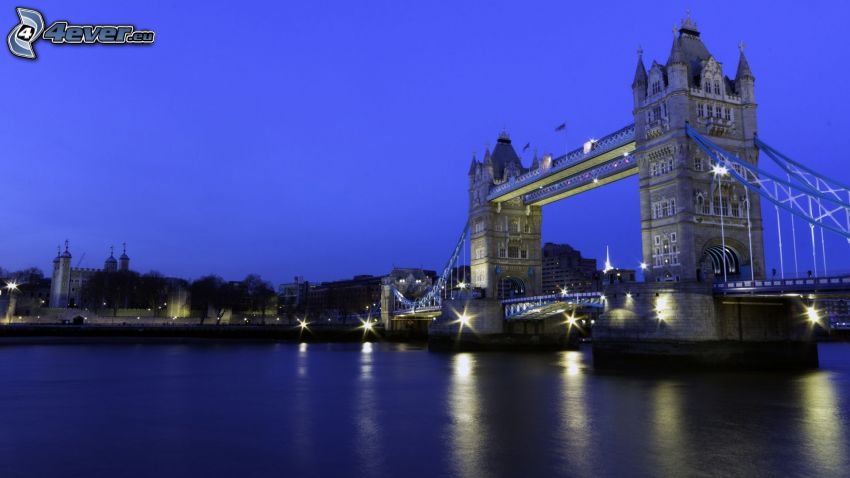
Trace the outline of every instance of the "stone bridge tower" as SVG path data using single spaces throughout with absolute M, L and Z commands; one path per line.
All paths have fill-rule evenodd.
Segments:
M 752 141 L 756 132 L 756 106 L 754 96 L 754 80 L 741 45 L 739 62 L 735 78 L 731 79 L 724 75 L 723 66 L 706 48 L 693 21 L 688 17 L 674 34 L 672 49 L 666 64 L 653 63 L 647 72 L 640 53 L 633 84 L 636 155 L 639 165 L 643 259 L 647 266 L 647 281 L 679 281 L 710 280 L 711 271 L 722 277 L 725 262 L 727 278 L 749 279 L 751 267 L 756 278 L 764 277 L 763 231 L 759 195 L 748 192 L 730 176 L 718 176 L 713 173 L 711 161 L 686 134 L 686 122 L 723 148 L 754 164 L 758 162 L 758 152 Z M 721 236 L 721 212 L 725 233 Z
M 509 181 L 528 171 L 522 164 L 506 132 L 501 132 L 492 153 L 487 149 L 482 163 L 473 157 L 469 172 L 469 213 L 471 245 L 471 270 L 473 287 L 483 289 L 487 298 L 504 298 L 542 294 L 541 226 L 542 222 L 541 206 L 524 206 L 521 197 L 498 203 L 488 202 L 487 197 L 491 187 Z

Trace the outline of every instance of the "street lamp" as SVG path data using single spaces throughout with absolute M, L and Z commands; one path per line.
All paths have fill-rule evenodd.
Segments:
M 718 191 L 720 203 L 720 216 L 721 234 L 722 250 L 721 252 L 722 258 L 723 276 L 724 282 L 727 282 L 727 253 L 725 239 L 724 208 L 722 190 L 722 177 L 728 174 L 728 169 L 724 166 L 716 162 L 712 167 L 712 171 L 714 179 L 718 178 Z
M 9 294 L 9 298 L 6 312 L 9 316 L 8 322 L 10 326 L 12 322 L 12 313 L 11 309 L 12 305 L 13 292 L 18 291 L 18 284 L 14 281 L 10 281 L 12 282 L 7 282 L 6 286 L 5 286 Z

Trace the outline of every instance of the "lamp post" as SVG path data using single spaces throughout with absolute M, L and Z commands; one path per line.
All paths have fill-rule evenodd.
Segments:
M 727 282 L 727 259 L 726 255 L 727 253 L 725 239 L 724 214 L 724 209 L 722 189 L 722 178 L 728 173 L 728 169 L 724 166 L 717 163 L 711 168 L 715 179 L 718 179 L 718 191 L 720 203 L 720 216 L 721 234 L 722 252 L 721 250 L 724 283 Z
M 9 294 L 9 298 L 6 312 L 9 318 L 8 321 L 8 325 L 11 325 L 12 321 L 12 309 L 11 311 L 13 296 L 13 292 L 18 291 L 18 284 L 14 281 L 8 282 L 5 286 Z

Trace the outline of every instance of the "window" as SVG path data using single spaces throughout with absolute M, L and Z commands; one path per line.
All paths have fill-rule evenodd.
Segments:
M 515 246 L 509 246 L 508 249 L 508 257 L 511 258 L 519 258 L 519 247 Z
M 731 108 L 725 108 L 724 111 L 724 116 L 727 121 L 731 121 Z
M 663 103 L 662 104 L 662 113 L 664 117 L 667 117 L 667 109 L 666 102 L 665 102 Z
M 662 90 L 661 81 L 657 80 L 652 83 L 652 94 L 656 94 L 661 92 Z
M 676 214 L 676 210 L 675 199 L 670 199 L 670 215 L 674 215 Z
M 697 107 L 697 116 L 701 118 L 702 117 L 704 117 L 704 104 L 700 103 Z
M 485 257 L 485 249 L 482 247 L 480 247 L 476 249 L 476 251 L 475 255 L 476 259 L 484 259 Z
M 498 250 L 498 254 L 499 258 L 506 258 L 507 256 L 507 250 L 506 250 L 504 245 L 500 245 Z
M 520 258 L 523 259 L 528 259 L 528 250 L 526 249 L 521 249 L 520 252 Z
M 520 224 L 519 219 L 512 219 L 510 223 L 510 232 L 517 233 L 521 232 L 520 231 Z
M 524 222 L 523 227 L 524 233 L 530 233 L 530 220 L 529 222 L 528 220 Z
M 484 222 L 479 220 L 475 222 L 473 230 L 474 233 L 480 233 L 484 231 Z
M 721 118 L 721 111 L 720 107 L 715 105 L 715 116 L 719 118 Z
M 695 156 L 694 161 L 694 170 L 697 171 L 703 171 L 703 164 L 701 158 Z
M 657 245 L 661 244 L 660 243 L 660 237 L 659 235 L 655 235 L 654 238 L 654 243 Z
M 711 105 L 706 105 L 707 109 L 707 117 L 709 118 L 713 117 L 713 109 Z
M 677 233 L 675 232 L 671 232 L 673 233 L 670 233 L 671 242 L 675 243 L 676 241 L 677 243 Z
M 656 176 L 657 174 L 657 170 L 656 163 L 654 162 L 650 164 L 650 176 Z
M 720 88 L 719 83 L 720 82 L 716 81 L 714 83 L 714 93 L 717 95 L 721 94 L 720 93 Z

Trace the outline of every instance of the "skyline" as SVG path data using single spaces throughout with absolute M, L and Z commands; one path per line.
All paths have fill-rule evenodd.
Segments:
M 602 5 L 549 5 L 514 11 L 506 3 L 454 6 L 448 16 L 421 5 L 340 6 L 329 15 L 313 6 L 301 5 L 248 20 L 235 15 L 236 7 L 213 6 L 203 12 L 159 3 L 144 7 L 93 2 L 83 7 L 47 1 L 37 6 L 48 18 L 87 22 L 126 21 L 158 32 L 154 46 L 73 48 L 40 45 L 37 62 L 25 62 L 4 54 L 7 92 L 21 74 L 34 94 L 8 98 L 3 149 L 12 160 L 4 164 L 0 185 L 9 202 L 0 213 L 8 233 L 0 237 L 0 268 L 38 267 L 48 273 L 55 246 L 68 238 L 75 261 L 85 252 L 83 267 L 100 267 L 110 248 L 125 242 L 138 270 L 192 278 L 212 273 L 234 280 L 254 271 L 277 284 L 298 275 L 312 281 L 340 279 L 359 274 L 386 274 L 393 266 L 441 268 L 467 217 L 467 171 L 473 150 L 479 158 L 504 127 L 527 167 L 533 149 L 558 155 L 631 122 L 631 82 L 639 45 L 646 64 L 666 61 L 671 41 L 670 28 L 684 16 L 687 6 L 674 1 L 648 13 L 638 5 L 619 5 L 624 15 L 608 18 Z M 768 15 L 755 6 L 734 4 L 741 14 L 729 20 L 721 8 L 691 12 L 710 51 L 723 63 L 725 75 L 733 76 L 741 39 L 756 79 L 760 134 L 793 157 L 846 182 L 840 162 L 831 160 L 850 121 L 831 96 L 842 91 L 807 87 L 817 81 L 845 76 L 848 53 L 834 41 L 850 8 L 844 5 L 798 5 L 788 2 Z M 641 261 L 636 177 L 545 207 L 542 241 L 566 243 L 601 262 L 608 244 L 615 266 L 634 269 Z M 257 34 L 256 50 L 239 49 L 232 38 L 194 41 L 184 24 L 216 21 Z M 121 103 L 135 118 L 96 126 L 84 121 L 59 122 L 49 110 L 88 111 L 91 118 L 106 118 Z M 772 208 L 764 206 L 767 270 L 778 265 Z M 845 242 L 831 236 L 827 246 L 833 271 L 850 271 Z M 135 72 L 115 82 L 91 82 L 85 73 L 113 74 L 113 70 Z M 508 13 L 518 34 L 509 37 L 498 29 Z M 7 24 L 14 25 L 14 8 L 7 7 Z M 581 19 L 564 28 L 562 18 Z M 552 131 L 566 121 L 566 134 Z

